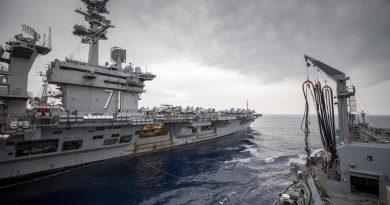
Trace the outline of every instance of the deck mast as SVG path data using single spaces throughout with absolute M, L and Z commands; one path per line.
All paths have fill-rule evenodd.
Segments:
M 74 11 L 81 14 L 85 17 L 85 20 L 90 24 L 90 28 L 88 29 L 84 26 L 75 24 L 73 34 L 81 37 L 81 42 L 89 44 L 89 50 L 88 63 L 95 65 L 99 65 L 99 40 L 107 40 L 106 32 L 107 33 L 107 28 L 114 27 L 111 23 L 111 21 L 106 19 L 102 14 L 108 14 L 109 12 L 106 7 L 108 0 L 80 0 L 84 2 L 87 8 L 87 11 L 84 11 L 78 8 Z

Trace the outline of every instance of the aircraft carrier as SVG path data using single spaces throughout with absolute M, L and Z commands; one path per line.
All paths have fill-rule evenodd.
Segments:
M 27 25 L 22 26 L 24 33 L 16 35 L 6 44 L 5 49 L 0 46 L 0 186 L 7 186 L 18 181 L 23 181 L 60 170 L 121 156 L 157 151 L 221 137 L 247 129 L 251 122 L 262 115 L 248 109 L 230 109 L 222 111 L 210 109 L 165 105 L 151 109 L 138 109 L 138 102 L 144 90 L 145 82 L 153 80 L 156 76 L 126 62 L 126 50 L 118 47 L 111 47 L 111 61 L 103 66 L 99 64 L 99 40 L 107 40 L 107 29 L 114 27 L 104 15 L 109 13 L 106 7 L 108 0 L 82 0 L 86 9 L 76 8 L 76 12 L 82 15 L 89 24 L 89 28 L 82 25 L 74 25 L 73 34 L 81 38 L 81 42 L 89 45 L 89 53 L 87 62 L 67 58 L 63 61 L 57 59 L 51 62 L 43 76 L 44 80 L 43 93 L 40 98 L 32 98 L 27 91 L 29 73 L 36 58 L 51 51 L 51 32 L 42 38 L 34 29 Z M 52 92 L 48 91 L 48 86 L 56 86 L 56 90 Z M 48 98 L 55 98 L 56 104 L 48 103 Z

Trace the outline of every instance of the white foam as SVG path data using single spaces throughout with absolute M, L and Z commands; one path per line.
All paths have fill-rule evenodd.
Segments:
M 275 159 L 271 157 L 267 158 L 263 161 L 268 164 L 269 163 L 271 163 L 275 161 Z
M 228 147 L 224 148 L 221 150 L 226 150 L 233 151 L 238 150 L 241 148 L 239 147 Z
M 226 197 L 224 198 L 220 201 L 219 200 L 219 204 L 225 204 L 225 202 L 229 199 Z M 237 193 L 233 191 L 229 193 L 228 192 L 227 196 L 230 197 L 234 195 L 235 194 Z
M 250 157 L 248 158 L 242 158 L 244 159 L 236 158 L 231 159 L 233 160 L 226 161 L 224 162 L 225 164 L 234 163 L 247 163 L 249 162 L 254 158 Z
M 295 163 L 295 164 L 299 164 L 303 165 L 306 164 L 306 159 L 307 155 L 300 155 L 296 157 L 294 157 L 289 159 L 288 164 Z
M 315 155 L 319 156 L 319 154 L 323 151 L 322 147 L 321 149 L 317 149 L 315 150 L 311 153 L 311 157 L 314 157 Z
M 224 205 L 227 200 L 226 196 L 222 201 L 219 202 L 219 204 L 223 205 L 223 203 Z
M 258 151 L 257 147 L 251 146 L 253 147 L 247 147 L 246 145 L 246 149 L 241 151 L 242 152 L 244 152 L 257 153 Z

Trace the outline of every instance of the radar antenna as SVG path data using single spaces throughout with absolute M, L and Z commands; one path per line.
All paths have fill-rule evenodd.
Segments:
M 22 24 L 22 31 L 29 35 L 33 38 L 34 42 L 38 41 L 40 39 L 40 35 L 34 30 L 36 29 L 34 29 L 28 25 L 24 24 Z

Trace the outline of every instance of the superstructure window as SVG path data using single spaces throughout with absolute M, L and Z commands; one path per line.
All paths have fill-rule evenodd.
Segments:
M 49 140 L 44 140 L 26 141 L 22 141 L 17 143 L 15 149 L 16 150 L 15 155 L 16 157 L 32 155 L 41 154 L 45 153 L 56 152 L 58 148 L 59 140 L 60 139 L 47 139 Z
M 105 141 L 104 139 L 103 145 L 107 146 L 105 145 L 110 145 L 117 144 L 115 143 L 119 140 L 117 139 L 106 139 Z
M 132 135 L 124 135 L 120 137 L 119 143 L 124 143 L 131 142 L 132 138 Z
M 62 131 L 60 130 L 55 130 L 57 131 L 53 131 L 52 134 L 62 134 Z
M 6 146 L 11 146 L 15 144 L 15 142 L 13 141 L 7 141 L 6 144 Z
M 80 140 L 74 140 L 72 141 L 67 141 L 63 142 L 62 151 L 66 151 L 71 150 L 80 149 L 82 146 L 82 142 L 84 141 Z
M 373 161 L 373 157 L 369 155 L 367 157 L 367 161 Z
M 110 136 L 114 138 L 119 137 L 120 134 L 113 134 Z
M 103 135 L 95 135 L 97 136 L 93 136 L 94 141 L 95 140 L 98 139 L 102 139 L 103 137 Z
M 96 127 L 96 131 L 104 131 L 105 129 L 105 127 Z
M 122 127 L 120 126 L 111 126 L 107 127 L 107 129 L 120 129 Z

